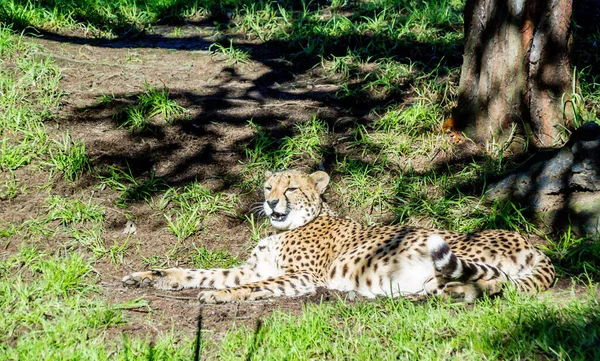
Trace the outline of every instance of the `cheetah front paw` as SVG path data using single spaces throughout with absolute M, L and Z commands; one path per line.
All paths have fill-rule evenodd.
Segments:
M 122 278 L 123 285 L 127 287 L 140 288 L 145 288 L 151 286 L 157 289 L 166 290 L 180 290 L 183 288 L 177 281 L 171 280 L 167 271 L 159 270 L 149 270 L 151 271 L 135 272 Z

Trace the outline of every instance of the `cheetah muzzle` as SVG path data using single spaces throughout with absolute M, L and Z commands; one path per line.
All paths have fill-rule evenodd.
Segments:
M 320 171 L 309 174 L 294 170 L 275 173 L 266 173 L 264 211 L 269 218 L 273 227 L 281 232 L 260 240 L 243 266 L 227 269 L 194 269 L 174 268 L 131 273 L 123 278 L 123 285 L 137 287 L 152 287 L 163 290 L 179 290 L 185 288 L 203 288 L 199 295 L 200 302 L 213 303 L 287 296 L 297 296 L 313 293 L 318 286 L 341 291 L 353 291 L 366 297 L 439 295 L 445 297 L 456 297 L 469 301 L 486 294 L 492 295 L 501 294 L 506 287 L 513 287 L 520 292 L 530 293 L 545 290 L 552 285 L 555 273 L 553 266 L 548 257 L 536 249 L 520 234 L 502 230 L 489 230 L 472 234 L 397 225 L 389 226 L 364 226 L 351 220 L 338 217 L 321 198 L 329 182 L 329 175 Z
M 270 220 L 274 222 L 285 222 L 285 221 L 287 218 L 288 214 L 285 214 L 273 212 L 270 217 Z

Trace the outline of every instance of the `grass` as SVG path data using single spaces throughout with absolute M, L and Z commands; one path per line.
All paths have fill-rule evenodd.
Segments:
M 78 3 L 62 0 L 54 0 L 42 3 L 35 3 L 18 0 L 7 0 L 0 8 L 0 21 L 13 24 L 19 28 L 34 26 L 54 31 L 60 29 L 77 29 L 83 23 L 86 31 L 90 36 L 103 37 L 113 37 L 117 34 L 132 33 L 138 33 L 148 28 L 154 23 L 163 19 L 180 19 L 184 17 L 193 17 L 202 14 L 205 10 L 198 8 L 200 1 L 193 1 L 186 4 L 177 0 L 148 1 L 142 5 L 130 0 L 111 1 L 101 0 L 90 0 Z
M 308 122 L 295 124 L 295 134 L 278 139 L 250 120 L 249 124 L 254 130 L 256 134 L 252 141 L 250 146 L 246 148 L 247 168 L 246 172 L 250 180 L 243 186 L 250 189 L 254 188 L 262 183 L 265 170 L 279 170 L 288 168 L 293 164 L 303 164 L 317 165 L 323 162 L 326 155 L 326 143 L 329 132 L 328 125 L 322 120 L 318 119 L 315 114 Z
M 90 162 L 85 153 L 85 144 L 83 143 L 72 140 L 68 133 L 66 133 L 61 141 L 55 140 L 49 149 L 50 157 L 49 161 L 52 165 L 51 169 L 60 171 L 68 181 L 74 181 L 82 175 L 85 172 L 90 170 Z
M 109 187 L 114 190 L 119 191 L 120 195 L 115 204 L 119 207 L 124 208 L 128 207 L 131 203 L 139 200 L 150 201 L 154 195 L 158 194 L 160 190 L 166 187 L 165 181 L 151 173 L 146 177 L 135 177 L 129 165 L 126 170 L 111 166 L 108 166 L 100 172 L 99 177 L 104 185 Z
M 153 124 L 152 119 L 160 115 L 163 122 L 167 124 L 171 124 L 177 119 L 186 114 L 186 109 L 178 104 L 170 98 L 168 89 L 164 86 L 160 88 L 153 86 L 146 82 L 144 85 L 145 90 L 136 97 L 134 104 L 129 104 L 120 108 L 116 113 L 114 117 L 119 126 L 127 129 L 132 133 L 141 133 L 151 131 Z M 102 95 L 99 99 L 101 103 L 108 104 L 117 100 L 114 95 Z
M 111 304 L 97 295 L 99 290 L 93 281 L 96 277 L 92 264 L 86 257 L 74 251 L 64 256 L 52 255 L 41 251 L 34 246 L 22 246 L 18 253 L 0 260 L 0 289 L 3 295 L 0 301 L 0 325 L 3 330 L 0 340 L 0 357 L 5 360 L 28 359 L 51 360 L 81 359 L 92 360 L 103 360 L 115 357 L 129 360 L 142 359 L 147 360 L 148 353 L 152 352 L 162 359 L 179 359 L 191 356 L 190 348 L 174 348 L 174 336 L 167 336 L 157 341 L 152 348 L 148 348 L 146 341 L 141 339 L 107 341 L 105 334 L 108 329 L 125 322 L 122 311 L 129 309 L 148 309 L 147 301 L 138 299 L 120 304 Z
M 220 249 L 221 250 L 213 250 L 211 251 L 204 248 L 197 248 L 196 246 L 195 251 L 192 255 L 191 263 L 194 267 L 199 268 L 229 268 L 237 266 L 244 263 L 236 257 L 230 254 L 228 251 Z
M 598 266 L 600 259 L 600 246 L 597 241 L 590 237 L 577 237 L 567 230 L 557 239 L 548 239 L 548 245 L 544 248 L 552 259 L 559 273 L 564 277 L 573 277 L 585 282 L 591 280 L 597 281 L 600 280 L 600 268 Z
M 574 299 L 567 304 L 558 305 L 549 300 L 539 300 L 513 296 L 503 300 L 484 300 L 470 307 L 460 304 L 453 304 L 430 300 L 423 303 L 416 303 L 401 299 L 386 299 L 379 302 L 361 302 L 354 304 L 339 301 L 328 304 L 305 306 L 300 318 L 283 313 L 277 313 L 266 320 L 258 330 L 241 327 L 228 335 L 216 359 L 232 360 L 241 358 L 268 360 L 303 360 L 309 357 L 320 359 L 369 360 L 475 360 L 557 359 L 590 360 L 600 357 L 599 350 L 593 345 L 598 339 L 598 320 L 600 307 L 595 296 L 591 295 L 581 300 Z
M 233 41 L 234 40 L 230 39 L 228 47 L 222 45 L 218 43 L 211 44 L 209 47 L 210 51 L 221 56 L 225 59 L 226 64 L 230 66 L 238 64 L 246 64 L 250 62 L 249 55 L 249 51 L 242 50 L 237 48 L 233 46 Z
M 411 1 L 270 1 L 88 0 L 80 2 L 53 0 L 41 2 L 6 0 L 0 6 L 0 23 L 32 32 L 30 26 L 46 31 L 102 38 L 138 36 L 160 24 L 177 24 L 168 36 L 175 39 L 185 33 L 180 25 L 208 19 L 215 25 L 211 49 L 226 66 L 250 64 L 257 59 L 259 46 L 287 46 L 283 61 L 310 69 L 309 75 L 340 85 L 331 108 L 350 115 L 361 102 L 374 103 L 370 114 L 346 128 L 315 111 L 306 115 L 306 121 L 293 124 L 284 120 L 274 125 L 250 119 L 246 125 L 253 135 L 243 147 L 246 157 L 231 189 L 209 186 L 201 180 L 176 185 L 152 172 L 139 172 L 135 164 L 101 165 L 87 154 L 86 145 L 64 124 L 54 125 L 63 95 L 59 67 L 40 49 L 4 25 L 0 27 L 0 201 L 16 209 L 0 214 L 0 359 L 178 360 L 191 358 L 194 336 L 176 331 L 131 335 L 121 327 L 132 319 L 127 309 L 148 312 L 147 325 L 162 317 L 142 298 L 114 304 L 102 290 L 107 265 L 123 271 L 134 256 L 149 267 L 191 266 L 205 268 L 237 266 L 244 260 L 230 249 L 227 238 L 207 231 L 243 219 L 251 236 L 244 248 L 251 249 L 266 232 L 267 221 L 239 213 L 238 207 L 252 198 L 266 171 L 295 167 L 334 170 L 327 196 L 340 212 L 368 224 L 387 222 L 437 227 L 465 232 L 494 228 L 509 229 L 528 234 L 540 234 L 519 204 L 486 202 L 482 190 L 488 176 L 506 172 L 514 165 L 501 144 L 491 145 L 486 155 L 443 168 L 432 168 L 432 158 L 452 151 L 452 145 L 440 133 L 441 124 L 454 104 L 462 37 L 462 0 Z M 561 277 L 586 286 L 586 293 L 555 292 L 536 298 L 512 295 L 499 299 L 478 301 L 474 305 L 456 304 L 434 299 L 418 302 L 403 299 L 350 302 L 342 300 L 305 305 L 300 315 L 277 311 L 265 318 L 257 330 L 240 325 L 216 336 L 205 329 L 203 358 L 225 360 L 239 359 L 292 360 L 319 359 L 496 360 L 521 359 L 598 360 L 600 306 L 596 297 L 600 258 L 597 239 L 565 233 L 547 235 L 543 250 L 551 257 Z M 114 117 L 115 124 L 140 141 L 162 127 L 174 127 L 189 114 L 165 85 L 152 86 L 149 79 L 135 96 L 99 94 L 98 103 L 107 107 L 122 106 Z M 581 67 L 571 95 L 578 122 L 598 121 L 600 90 L 596 67 Z M 138 223 L 138 227 L 154 227 L 169 250 L 139 253 L 146 245 L 133 233 L 122 234 L 121 218 Z M 598 54 L 590 51 L 600 32 L 589 32 L 574 55 L 598 65 Z M 15 204 L 39 209 L 36 217 L 22 220 Z M 215 248 L 203 247 L 205 235 L 223 242 Z M 40 184 L 23 183 L 28 173 L 39 175 Z M 32 205 L 20 202 L 35 193 L 43 200 Z M 137 63 L 137 53 L 133 49 L 126 60 Z
M 120 262 L 127 244 L 118 243 L 107 247 L 103 238 L 106 209 L 90 197 L 84 200 L 51 194 L 39 212 L 39 218 L 16 222 L 8 222 L 3 218 L 0 224 L 0 236 L 3 252 L 0 258 L 0 326 L 3 330 L 0 340 L 0 360 L 31 359 L 50 360 L 79 359 L 98 360 L 111 358 L 117 355 L 118 359 L 147 359 L 149 352 L 163 359 L 189 358 L 191 347 L 179 349 L 174 347 L 177 335 L 164 335 L 150 349 L 145 339 L 136 337 L 129 340 L 107 339 L 106 330 L 124 323 L 123 312 L 128 309 L 149 308 L 145 300 L 133 300 L 120 304 L 110 303 L 100 295 L 97 283 L 99 276 L 93 265 L 100 258 L 108 256 L 115 262 Z M 2 66 L 0 66 L 0 113 L 0 131 L 1 137 L 0 174 L 4 183 L 0 188 L 2 199 L 11 199 L 28 192 L 42 192 L 53 187 L 51 183 L 40 188 L 19 183 L 19 172 L 25 169 L 43 174 L 63 174 L 65 179 L 72 182 L 92 168 L 83 145 L 65 132 L 57 136 L 46 127 L 46 122 L 56 109 L 62 94 L 58 87 L 60 75 L 56 66 L 48 59 L 35 55 L 38 47 L 27 43 L 5 26 L 0 26 L 0 49 Z M 123 188 L 127 200 L 148 192 L 141 182 L 133 177 L 136 193 Z M 113 171 L 120 182 L 127 178 L 123 172 Z M 59 243 L 55 249 L 45 246 L 51 239 Z M 17 247 L 14 252 L 4 252 L 11 247 Z M 81 245 L 84 249 L 78 249 L 72 245 Z
M 24 193 L 28 187 L 24 186 L 20 187 L 18 179 L 13 171 L 9 171 L 5 176 L 0 185 L 0 200 L 4 200 L 11 199 L 15 197 L 20 193 Z
M 217 212 L 234 215 L 234 209 L 237 202 L 234 196 L 229 195 L 215 194 L 198 182 L 193 182 L 180 189 L 170 188 L 162 197 L 158 204 L 158 208 L 165 208 L 171 202 L 173 206 L 164 214 L 170 231 L 177 237 L 178 241 L 182 241 L 199 232 L 202 228 L 205 219 L 213 215 Z
M 47 202 L 48 218 L 51 220 L 58 220 L 61 225 L 81 224 L 85 222 L 102 223 L 105 211 L 101 206 L 93 203 L 91 199 L 87 202 L 83 202 L 77 199 L 70 199 L 59 196 L 52 196 Z
M 0 92 L 2 96 L 0 100 L 0 136 L 0 171 L 11 172 L 40 160 L 53 143 L 45 128 L 44 121 L 52 110 L 56 108 L 60 98 L 59 81 L 61 76 L 57 67 L 46 59 L 37 59 L 35 53 L 35 47 L 26 47 L 19 37 L 10 38 L 11 31 L 4 25 L 0 24 L 0 45 L 2 52 L 0 75 Z M 17 178 L 12 178 L 15 183 Z

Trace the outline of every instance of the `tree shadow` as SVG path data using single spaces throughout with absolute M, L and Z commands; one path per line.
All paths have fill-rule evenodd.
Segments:
M 339 34 L 331 35 L 322 30 L 328 20 L 312 20 L 311 32 L 306 39 L 275 39 L 264 41 L 241 41 L 238 34 L 228 33 L 233 45 L 248 52 L 251 60 L 269 69 L 258 77 L 252 77 L 239 66 L 222 67 L 219 77 L 220 81 L 197 92 L 186 89 L 169 88 L 171 99 L 191 109 L 188 116 L 177 118 L 173 124 L 151 122 L 142 131 L 122 132 L 110 139 L 94 139 L 95 147 L 88 147 L 95 166 L 129 166 L 136 176 L 147 175 L 154 170 L 171 185 L 180 185 L 193 180 L 222 176 L 231 179 L 239 179 L 238 172 L 232 169 L 246 158 L 248 149 L 256 144 L 256 134 L 245 130 L 250 120 L 271 138 L 280 140 L 298 133 L 293 124 L 307 120 L 313 114 L 328 124 L 330 130 L 330 143 L 353 132 L 357 125 L 369 124 L 372 120 L 371 110 L 403 102 L 408 92 L 414 87 L 418 77 L 435 70 L 443 76 L 460 62 L 460 43 L 435 39 L 430 42 L 421 42 L 413 38 L 394 39 L 383 33 L 374 32 L 358 34 L 351 28 Z M 76 35 L 66 35 L 39 29 L 38 36 L 60 43 L 85 45 L 94 48 L 139 49 L 156 48 L 191 51 L 206 50 L 216 41 L 200 29 L 195 35 L 173 39 L 158 27 L 156 32 L 109 38 L 91 39 Z M 375 63 L 378 59 L 389 58 L 416 69 L 407 77 L 390 80 L 390 90 L 374 91 L 370 85 L 378 74 L 372 68 L 355 69 L 349 78 L 331 78 L 331 75 L 315 68 L 323 59 L 347 54 L 350 50 L 359 61 Z M 115 129 L 125 128 L 118 112 L 137 103 L 142 92 L 112 92 L 112 100 L 76 108 L 60 122 L 89 128 L 99 124 L 110 124 Z M 363 14 L 380 12 L 383 8 L 360 3 L 349 18 L 364 23 Z M 307 20 L 298 10 L 291 21 L 290 28 L 300 31 Z M 336 157 L 334 147 L 327 143 L 321 156 L 329 165 Z M 236 138 L 226 150 L 221 144 L 223 139 Z M 196 22 L 193 27 L 210 26 L 203 22 Z M 340 85 L 347 85 L 345 94 L 340 94 Z M 157 171 L 165 163 L 170 163 L 168 169 Z M 293 11 L 298 7 L 291 2 L 289 8 Z M 236 87 L 241 82 L 249 85 L 242 88 Z M 172 13 L 174 9 L 164 9 L 165 13 Z M 305 48 L 315 48 L 314 52 L 307 52 Z M 311 2 L 311 7 L 319 5 Z

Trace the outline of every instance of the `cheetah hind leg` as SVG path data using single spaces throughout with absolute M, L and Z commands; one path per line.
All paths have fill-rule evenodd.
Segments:
M 443 287 L 438 294 L 440 296 L 443 298 L 450 299 L 472 303 L 483 294 L 482 290 L 473 283 L 468 283 L 456 282 L 452 281 L 443 284 Z
M 198 296 L 199 300 L 204 303 L 221 303 L 234 301 L 255 300 L 286 296 L 299 296 L 315 292 L 316 285 L 311 274 L 304 272 L 294 273 L 278 277 L 243 285 L 221 290 L 213 290 L 201 291 Z
M 446 299 L 450 299 L 458 301 L 472 302 L 477 298 L 481 296 L 483 292 L 475 283 L 464 283 L 446 278 L 439 274 L 428 280 L 424 285 L 425 294 L 428 295 L 438 296 Z
M 472 282 L 465 283 L 454 281 L 447 281 L 444 283 L 440 283 L 443 287 L 438 295 L 445 298 L 449 298 L 463 301 L 471 303 L 476 299 L 486 294 L 492 298 L 501 294 L 505 283 L 495 279 L 482 279 Z

